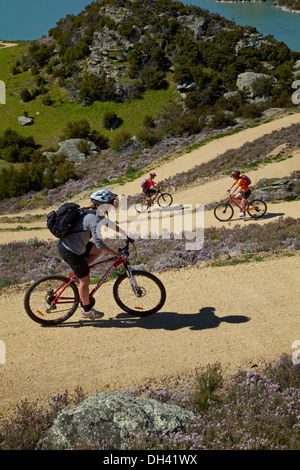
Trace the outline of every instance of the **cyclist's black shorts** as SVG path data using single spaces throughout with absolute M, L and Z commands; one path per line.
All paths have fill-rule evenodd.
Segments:
M 240 193 L 244 199 L 246 199 L 251 195 L 251 191 L 249 188 L 249 190 L 245 192 L 241 190 Z
M 64 247 L 60 239 L 58 246 L 58 250 L 60 255 L 64 261 L 68 264 L 75 274 L 78 279 L 82 278 L 88 275 L 90 271 L 90 269 L 87 263 L 86 258 L 89 254 L 93 246 L 93 242 L 88 242 L 86 246 L 86 250 L 84 254 L 79 255 L 72 252 Z
M 146 194 L 147 197 L 150 197 L 150 195 L 156 193 L 156 190 L 154 189 L 146 189 L 148 190 L 143 190 L 144 194 Z

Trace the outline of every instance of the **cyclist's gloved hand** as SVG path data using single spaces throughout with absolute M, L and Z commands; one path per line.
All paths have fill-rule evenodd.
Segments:
M 128 236 L 127 238 L 130 243 L 134 243 L 134 239 Z
M 230 193 L 230 189 L 229 190 L 228 188 L 227 193 Z

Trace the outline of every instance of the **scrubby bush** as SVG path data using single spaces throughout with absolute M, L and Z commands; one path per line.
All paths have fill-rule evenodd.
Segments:
M 89 104 L 95 101 L 109 101 L 113 100 L 115 96 L 114 89 L 114 85 L 115 81 L 111 78 L 106 79 L 104 76 L 100 77 L 97 75 L 90 73 L 84 73 L 80 85 L 78 95 L 78 99 L 85 104 Z
M 110 146 L 113 150 L 118 151 L 120 150 L 121 146 L 127 142 L 132 137 L 129 131 L 123 130 L 121 130 L 112 138 L 110 142 Z
M 32 94 L 28 88 L 23 88 L 20 93 L 20 98 L 21 96 L 22 101 L 27 102 L 31 101 L 33 99 L 33 95 Z
M 90 134 L 91 130 L 90 124 L 88 120 L 84 118 L 81 119 L 76 121 L 68 121 L 66 125 L 63 130 L 63 135 L 62 133 L 61 139 L 65 140 L 77 138 L 81 139 L 88 138 Z
M 15 131 L 7 127 L 2 136 L 0 136 L 0 158 L 1 158 L 9 162 L 20 162 L 29 161 L 37 146 L 32 136 L 26 137 L 22 137 Z
M 115 122 L 117 118 L 117 114 L 113 111 L 108 111 L 104 113 L 102 123 L 104 127 L 104 128 L 109 129 L 111 128 L 113 123 Z

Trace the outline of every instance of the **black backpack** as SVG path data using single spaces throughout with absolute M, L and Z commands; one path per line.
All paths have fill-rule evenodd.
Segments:
M 47 216 L 47 226 L 51 233 L 58 238 L 62 238 L 71 233 L 79 218 L 82 213 L 80 206 L 74 203 L 65 203 L 56 211 L 51 211 Z

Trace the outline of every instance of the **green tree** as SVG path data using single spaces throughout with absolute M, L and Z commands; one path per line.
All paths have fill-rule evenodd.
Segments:
M 81 119 L 76 121 L 68 121 L 66 125 L 63 129 L 63 132 L 61 138 L 62 140 L 75 139 L 73 138 L 80 139 L 89 138 L 91 131 L 91 129 L 90 124 L 88 120 L 84 118 Z
M 111 101 L 114 97 L 114 91 L 113 87 L 115 82 L 112 78 L 107 79 L 91 73 L 85 73 L 82 78 L 82 80 L 79 89 L 78 97 L 80 101 L 88 104 L 97 101 Z

